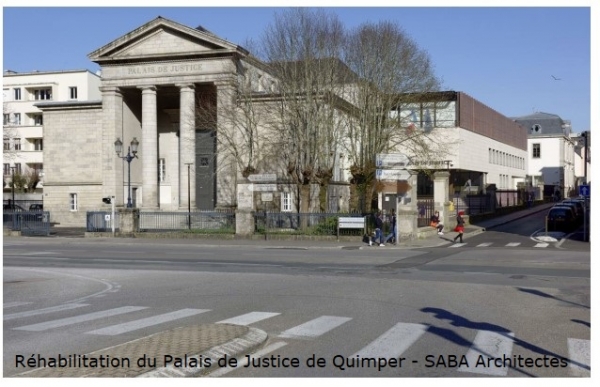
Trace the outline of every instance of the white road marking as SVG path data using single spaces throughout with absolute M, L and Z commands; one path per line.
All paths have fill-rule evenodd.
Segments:
M 92 331 L 86 332 L 86 334 L 103 335 L 110 335 L 112 336 L 137 330 L 167 322 L 211 311 L 204 309 L 182 309 L 177 311 L 133 321 L 115 325 Z
M 477 247 L 487 247 L 493 244 L 490 242 L 487 243 L 482 243 L 476 246 Z
M 10 303 L 5 303 L 3 304 L 3 308 L 9 308 L 26 305 L 33 303 L 31 302 L 8 302 Z
M 516 247 L 520 245 L 522 243 L 517 242 L 514 242 L 506 244 L 506 247 Z
M 489 331 L 478 331 L 473 343 L 466 355 L 469 366 L 460 366 L 457 371 L 498 376 L 506 376 L 509 367 L 496 367 L 492 361 L 487 368 L 487 358 L 501 358 L 505 355 L 508 359 L 511 357 L 514 333 L 504 333 Z M 481 366 L 475 367 L 480 356 L 486 361 L 486 367 Z
M 279 337 L 288 338 L 315 338 L 351 320 L 349 317 L 327 316 L 322 316 L 285 331 L 280 334 Z
M 65 304 L 63 305 L 39 309 L 4 315 L 3 318 L 5 320 L 10 320 L 20 318 L 27 317 L 49 313 L 57 312 L 58 311 L 69 310 L 81 307 L 88 306 L 88 304 Z
M 591 368 L 590 353 L 590 340 L 576 339 L 568 338 L 568 345 L 569 357 L 572 362 L 568 365 L 570 366 L 569 372 L 571 376 L 590 377 Z
M 537 243 L 537 244 L 533 246 L 536 248 L 545 248 L 549 246 L 549 244 L 547 243 Z
M 217 322 L 217 324 L 224 324 L 247 325 L 260 321 L 279 315 L 281 313 L 263 312 L 251 312 L 246 314 L 235 317 Z
M 70 317 L 46 322 L 14 328 L 15 330 L 36 331 L 43 331 L 56 328 L 99 319 L 146 309 L 147 307 L 126 306 L 108 310 Z
M 448 246 L 448 248 L 456 248 L 461 247 L 467 244 L 465 243 L 455 243 L 452 245 Z
M 398 357 L 420 338 L 428 329 L 427 325 L 410 323 L 399 323 L 380 336 L 368 345 L 357 352 L 352 357 L 359 355 L 362 357 Z

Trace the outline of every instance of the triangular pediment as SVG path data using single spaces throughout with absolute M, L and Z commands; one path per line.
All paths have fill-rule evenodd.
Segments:
M 246 50 L 215 35 L 201 28 L 194 29 L 161 17 L 158 18 L 117 39 L 101 48 L 89 54 L 89 58 L 95 62 L 104 64 L 112 62 L 117 62 L 121 63 L 130 61 L 151 60 L 159 60 L 163 58 L 175 59 L 179 57 L 188 57 L 239 53 L 246 55 Z

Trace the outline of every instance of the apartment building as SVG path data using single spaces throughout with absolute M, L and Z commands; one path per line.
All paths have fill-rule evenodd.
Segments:
M 13 176 L 18 176 L 25 186 L 28 193 L 41 193 L 43 188 L 44 174 L 44 114 L 35 104 L 42 102 L 72 102 L 101 99 L 100 87 L 100 76 L 87 70 L 18 72 L 6 70 L 3 75 L 3 156 L 4 192 L 12 192 L 11 183 Z M 20 186 L 17 191 L 23 191 Z M 30 188 L 27 184 L 35 186 Z

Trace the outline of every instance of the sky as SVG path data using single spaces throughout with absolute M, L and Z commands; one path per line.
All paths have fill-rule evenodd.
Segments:
M 591 40 L 590 17 L 598 13 L 598 6 L 591 7 L 592 1 L 574 1 L 558 3 L 520 1 L 507 3 L 512 7 L 495 7 L 451 6 L 403 7 L 401 1 L 392 3 L 401 6 L 353 7 L 327 7 L 328 11 L 336 13 L 346 27 L 352 28 L 366 22 L 392 21 L 398 24 L 429 56 L 445 90 L 462 91 L 507 117 L 518 117 L 540 112 L 555 114 L 571 122 L 573 132 L 580 132 L 591 129 Z M 66 3 L 60 7 L 42 8 L 43 4 L 9 1 L 3 6 L 3 69 L 20 72 L 87 69 L 95 73 L 100 67 L 88 59 L 88 54 L 159 16 L 192 27 L 202 26 L 224 39 L 243 46 L 248 39 L 260 40 L 267 26 L 273 22 L 276 13 L 284 8 L 264 6 L 248 8 L 233 6 L 219 8 L 197 7 L 73 7 Z M 543 6 L 519 7 L 514 4 L 529 4 Z

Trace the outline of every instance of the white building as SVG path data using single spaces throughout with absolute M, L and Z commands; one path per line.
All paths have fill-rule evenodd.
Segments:
M 525 128 L 528 134 L 528 154 L 529 160 L 528 175 L 532 186 L 544 185 L 544 196 L 551 196 L 558 191 L 563 198 L 571 195 L 577 189 L 575 167 L 575 150 L 576 142 L 571 136 L 571 127 L 570 122 L 562 119 L 557 115 L 547 113 L 537 112 L 531 115 L 514 118 L 514 120 Z
M 39 102 L 101 100 L 100 85 L 100 77 L 86 70 L 58 71 L 41 72 L 37 71 L 24 73 L 8 70 L 3 73 L 3 153 L 4 191 L 11 192 L 10 183 L 12 174 L 25 176 L 31 179 L 33 175 L 37 175 L 40 180 L 35 189 L 27 191 L 39 193 L 43 189 L 44 167 L 43 144 L 44 130 L 44 119 L 42 111 L 34 105 Z

